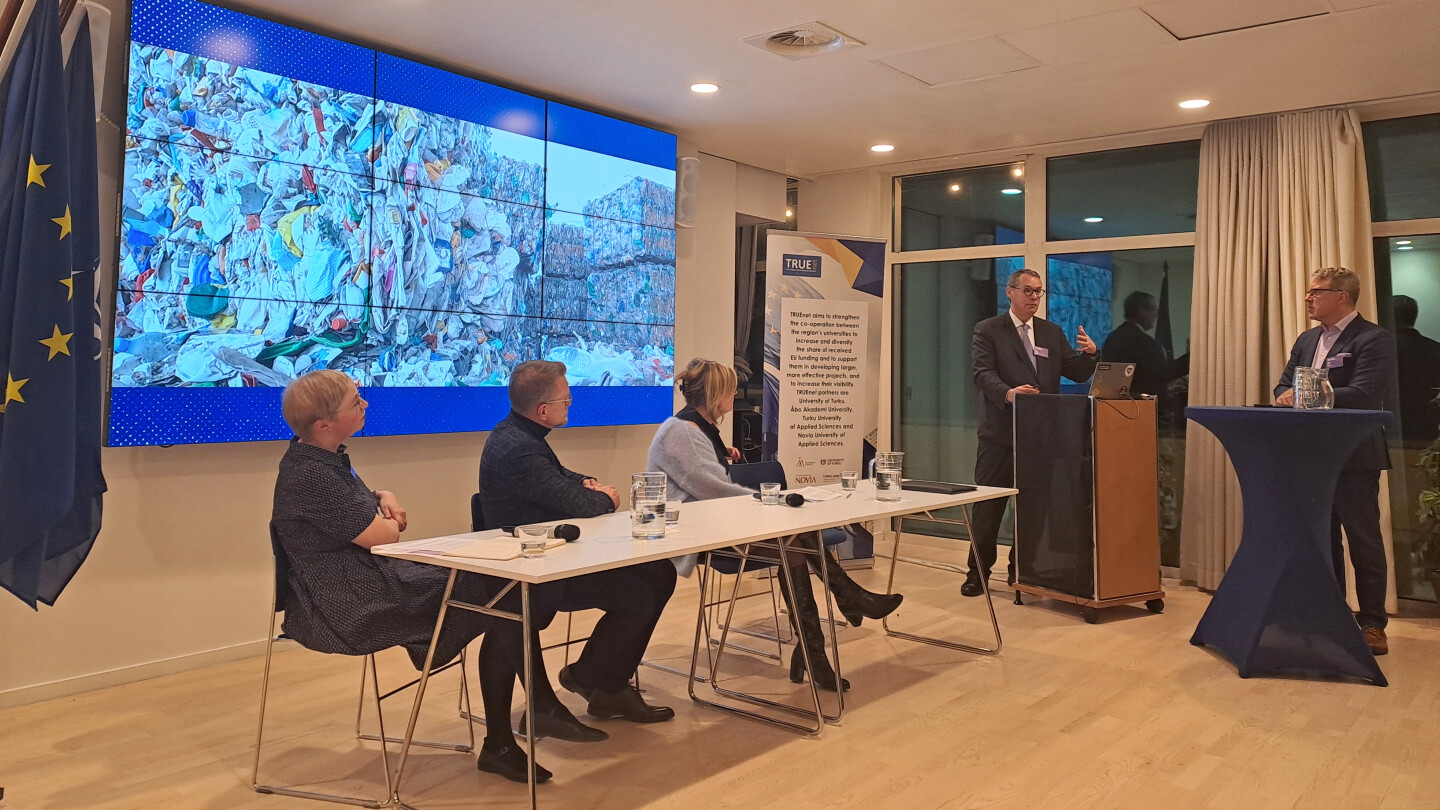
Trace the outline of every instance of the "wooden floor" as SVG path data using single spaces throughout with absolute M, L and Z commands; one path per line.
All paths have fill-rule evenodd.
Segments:
M 540 790 L 541 806 L 556 808 L 1224 808 L 1385 808 L 1393 810 L 1440 807 L 1437 724 L 1440 707 L 1440 623 L 1432 619 L 1397 619 L 1390 624 L 1391 654 L 1380 660 L 1391 686 L 1281 678 L 1240 679 L 1227 661 L 1187 641 L 1209 597 L 1167 581 L 1167 611 L 1157 616 L 1132 607 L 1107 611 L 1099 625 L 1085 625 L 1073 606 L 1050 602 L 1013 606 L 1008 591 L 996 591 L 1005 649 L 997 658 L 976 657 L 886 637 L 875 623 L 840 631 L 844 668 L 853 685 L 843 723 L 813 740 L 691 704 L 681 677 L 642 669 L 647 699 L 676 707 L 677 719 L 652 727 L 605 720 L 611 739 L 595 746 L 541 740 L 539 761 L 558 775 Z M 249 780 L 261 661 L 252 659 L 0 712 L 0 810 L 139 809 L 284 810 L 321 804 L 251 792 Z M 276 784 L 310 783 L 325 790 L 379 793 L 377 747 L 352 740 L 359 661 L 291 648 L 277 655 L 265 769 Z M 525 788 L 476 771 L 472 755 L 422 750 L 408 766 L 406 797 L 420 808 L 523 807 Z M 958 578 L 928 569 L 904 567 L 900 590 L 908 595 L 897 624 L 979 642 L 988 630 L 982 600 L 958 598 Z M 683 579 L 650 649 L 651 657 L 687 663 L 694 624 L 695 584 Z M 453 674 L 435 680 L 421 729 L 430 735 L 463 737 Z M 758 690 L 799 697 L 777 664 L 737 655 L 729 668 Z M 401 656 L 385 655 L 381 680 L 395 681 L 411 670 Z M 386 712 L 392 733 L 402 730 L 406 703 Z M 883 567 L 855 575 L 873 588 L 883 585 Z M 756 598 L 745 608 L 753 618 L 770 610 Z M 562 692 L 572 710 L 584 711 L 580 699 Z

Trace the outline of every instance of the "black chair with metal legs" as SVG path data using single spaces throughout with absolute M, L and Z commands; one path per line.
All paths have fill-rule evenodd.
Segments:
M 374 653 L 362 655 L 362 679 L 355 734 L 357 739 L 381 742 L 380 755 L 386 790 L 381 799 L 369 799 L 361 797 L 302 790 L 260 783 L 259 777 L 266 709 L 278 616 L 284 612 L 289 592 L 289 562 L 272 525 L 270 531 L 275 576 L 272 606 L 263 673 L 259 715 L 252 772 L 252 787 L 256 792 L 331 802 L 371 808 L 388 806 L 394 791 L 388 753 L 388 743 L 402 743 L 403 739 L 385 735 L 382 701 L 418 684 L 418 678 L 382 694 L 380 690 Z M 458 660 L 432 670 L 432 675 L 458 665 L 460 674 L 460 699 L 467 712 L 469 708 L 468 680 L 465 669 L 466 655 L 463 649 Z M 414 745 L 473 753 L 475 746 L 473 727 L 467 723 L 469 743 L 455 743 L 415 740 Z M 373 696 L 379 734 L 363 733 L 361 727 L 368 690 Z M 303 640 L 293 639 L 303 646 Z
M 788 488 L 788 478 L 781 462 L 773 460 L 732 465 L 726 470 L 732 482 L 758 490 L 761 483 L 772 482 L 780 483 L 783 490 Z M 777 604 L 776 616 L 777 630 L 774 636 L 741 628 L 728 628 L 733 632 L 774 641 L 780 644 L 794 642 L 793 635 L 788 632 L 788 627 L 780 624 L 778 617 L 778 594 L 776 590 L 777 577 L 773 571 L 770 580 L 770 594 L 773 602 Z M 832 528 L 821 531 L 821 543 L 828 548 L 845 542 L 850 538 L 845 528 Z M 735 574 L 736 560 L 717 554 L 711 558 L 713 569 L 722 574 Z M 751 560 L 746 570 L 756 570 L 773 566 Z M 837 628 L 849 626 L 843 619 L 836 619 L 832 625 Z M 731 645 L 764 655 L 769 654 L 737 645 Z M 722 623 L 720 629 L 727 630 Z

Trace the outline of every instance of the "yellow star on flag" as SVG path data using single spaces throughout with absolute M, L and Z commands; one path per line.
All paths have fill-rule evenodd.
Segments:
M 16 381 L 11 375 L 7 373 L 7 383 L 5 400 L 3 404 L 0 404 L 0 410 L 8 406 L 9 401 L 15 401 L 24 403 L 24 399 L 20 394 L 20 388 L 30 380 L 27 378 Z
M 67 301 L 73 300 L 73 278 L 74 274 L 73 271 L 71 277 L 59 280 L 58 282 L 67 287 Z
M 43 176 L 44 171 L 50 168 L 51 164 L 37 164 L 34 159 L 33 155 L 30 155 L 29 164 L 27 186 L 31 184 L 37 184 L 42 187 L 45 187 Z
M 61 231 L 59 239 L 63 240 L 66 236 L 70 234 L 72 229 L 71 224 L 71 214 L 68 204 L 65 209 L 65 213 L 62 217 L 52 218 L 52 221 L 60 225 Z
M 50 350 L 47 360 L 53 360 L 56 355 L 62 353 L 69 356 L 70 354 L 68 342 L 72 337 L 74 333 L 60 333 L 58 325 L 54 325 L 52 337 L 38 341 Z

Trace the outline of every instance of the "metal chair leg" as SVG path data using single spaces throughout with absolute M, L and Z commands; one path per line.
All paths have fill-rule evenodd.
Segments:
M 377 715 L 380 719 L 381 731 L 379 735 L 362 732 L 360 715 L 363 710 L 365 684 L 362 679 L 361 709 L 357 709 L 356 739 L 370 741 L 382 741 L 386 743 L 403 743 L 403 738 L 383 735 L 382 701 L 418 685 L 418 677 L 382 695 L 378 688 L 378 676 L 373 655 L 366 658 L 371 677 L 372 687 L 377 697 L 375 702 Z M 463 704 L 461 715 L 466 719 L 470 719 L 468 681 L 465 664 L 468 659 L 463 649 L 458 660 L 437 668 L 430 675 L 438 674 L 456 666 L 460 669 L 460 693 L 458 698 Z M 473 723 L 465 723 L 470 742 L 464 743 L 414 739 L 411 745 L 473 754 L 475 747 Z
M 380 808 L 389 804 L 393 791 L 387 752 L 382 744 L 381 761 L 385 776 L 386 794 L 383 799 L 366 799 L 360 797 L 301 790 L 292 788 L 261 784 L 258 774 L 261 760 L 265 714 L 268 701 L 268 692 L 275 636 L 275 612 L 272 608 L 262 679 L 261 697 L 251 781 L 252 787 L 257 793 L 294 797 L 369 808 Z

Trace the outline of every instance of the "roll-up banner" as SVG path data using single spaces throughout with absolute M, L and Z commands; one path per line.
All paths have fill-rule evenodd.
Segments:
M 767 235 L 766 284 L 766 327 L 763 418 L 764 457 L 782 462 L 792 488 L 838 482 L 841 470 L 863 470 L 874 453 L 878 435 L 880 351 L 886 244 L 884 239 L 771 230 Z M 870 537 L 851 530 L 850 557 L 871 557 Z

